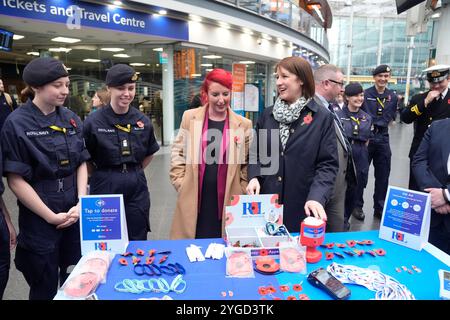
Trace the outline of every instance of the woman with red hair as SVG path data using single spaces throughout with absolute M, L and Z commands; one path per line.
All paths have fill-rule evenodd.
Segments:
M 230 107 L 232 83 L 232 74 L 222 69 L 215 69 L 208 73 L 201 88 L 201 93 L 203 106 L 198 108 L 185 111 L 183 115 L 179 132 L 173 144 L 171 161 L 170 176 L 171 181 L 178 193 L 178 198 L 170 235 L 171 239 L 190 238 L 215 238 L 223 236 L 225 227 L 224 210 L 225 206 L 229 205 L 231 196 L 244 193 L 247 185 L 247 175 L 248 149 L 252 125 L 251 121 L 233 112 Z

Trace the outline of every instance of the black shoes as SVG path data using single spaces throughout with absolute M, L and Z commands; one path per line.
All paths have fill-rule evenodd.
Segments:
M 378 210 L 374 211 L 374 217 L 380 219 L 382 218 L 382 211 L 376 211 Z
M 363 221 L 365 219 L 365 215 L 362 209 L 363 208 L 354 208 L 354 210 L 352 212 L 352 216 L 361 221 Z

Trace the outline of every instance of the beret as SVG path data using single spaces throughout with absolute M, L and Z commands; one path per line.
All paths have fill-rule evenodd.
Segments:
M 27 85 L 35 87 L 39 87 L 56 80 L 62 77 L 67 77 L 68 73 L 67 69 L 61 61 L 51 57 L 40 57 L 33 60 L 27 64 L 23 71 L 23 80 Z
M 129 83 L 135 83 L 138 78 L 137 74 L 133 68 L 125 64 L 117 64 L 112 67 L 108 70 L 106 77 L 106 85 L 112 87 L 120 86 Z
M 347 96 L 354 96 L 359 94 L 363 92 L 363 87 L 358 83 L 350 83 L 345 87 L 344 94 Z
M 373 70 L 372 75 L 374 76 L 380 73 L 391 72 L 391 68 L 387 65 L 380 65 L 378 66 Z

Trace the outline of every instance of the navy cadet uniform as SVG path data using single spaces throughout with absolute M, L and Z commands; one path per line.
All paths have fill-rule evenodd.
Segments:
M 410 123 L 414 122 L 414 134 L 409 154 L 410 164 L 409 189 L 420 191 L 414 175 L 412 171 L 412 161 L 426 131 L 435 120 L 450 118 L 450 90 L 447 89 L 443 91 L 439 97 L 431 102 L 425 108 L 425 100 L 430 90 L 412 97 L 407 108 L 404 108 L 401 113 L 401 120 L 406 123 Z M 434 66 L 425 70 L 427 73 L 427 80 L 431 83 L 438 83 L 442 81 L 448 81 L 449 73 L 449 66 Z
M 7 284 L 9 276 L 10 262 L 10 236 L 9 229 L 7 225 L 5 216 L 0 206 L 0 300 L 2 300 L 3 294 Z M 4 187 L 3 180 L 1 179 L 0 180 L 0 198 L 4 191 Z M 3 169 L 2 162 L 2 158 L 0 155 L 0 177 L 2 177 L 2 170 Z
M 160 149 L 156 140 L 153 127 L 148 117 L 137 109 L 131 106 L 126 114 L 116 114 L 110 104 L 89 116 L 84 122 L 84 134 L 86 145 L 91 155 L 95 169 L 90 179 L 90 194 L 123 194 L 128 231 L 129 240 L 147 240 L 147 234 L 150 230 L 149 214 L 150 208 L 150 198 L 146 178 L 142 166 L 143 159 L 153 154 Z M 137 76 L 132 68 L 126 65 L 119 64 L 112 67 L 109 71 L 106 78 L 106 85 L 110 87 L 119 86 L 137 81 Z
M 23 106 L 15 110 L 6 120 L 1 136 L 4 164 L 4 174 L 12 173 L 22 176 L 25 181 L 30 184 L 45 204 L 55 213 L 66 212 L 78 203 L 78 199 L 76 171 L 79 166 L 90 157 L 84 145 L 82 133 L 82 122 L 76 114 L 64 107 L 57 106 L 54 112 L 46 115 L 29 99 Z M 75 223 L 66 228 L 58 229 L 30 210 L 18 200 L 19 214 L 19 230 L 15 260 L 16 268 L 22 272 L 30 288 L 29 300 L 42 299 L 53 299 L 58 289 L 58 266 L 60 270 L 60 284 L 67 278 L 67 267 L 77 263 L 81 256 L 79 233 L 79 222 Z M 61 62 L 53 58 L 37 58 L 29 63 L 24 69 L 23 78 L 28 85 L 34 87 L 41 87 L 62 77 L 68 76 L 67 70 Z
M 397 107 L 397 96 L 393 91 L 386 88 L 383 94 L 378 93 L 374 85 L 364 91 L 364 103 L 361 109 L 371 116 L 374 128 L 374 134 L 368 145 L 369 159 L 369 166 L 373 159 L 375 182 L 375 188 L 373 197 L 374 205 L 374 216 L 381 218 L 386 193 L 388 185 L 391 166 L 391 151 L 389 141 L 388 124 L 395 119 Z M 379 65 L 373 72 L 373 76 L 380 73 L 391 72 L 390 66 L 385 65 Z M 361 196 L 359 199 L 356 199 L 356 208 L 363 208 L 364 200 Z
M 345 212 L 344 216 L 347 223 L 355 206 L 355 201 L 363 197 L 364 188 L 366 187 L 368 179 L 369 165 L 369 157 L 368 148 L 366 144 L 372 136 L 372 117 L 360 109 L 356 112 L 351 112 L 345 104 L 342 110 L 337 113 L 344 128 L 345 134 L 352 146 L 352 153 L 357 173 L 357 182 L 356 186 L 349 186 L 346 191 L 345 208 Z M 345 87 L 345 95 L 348 97 L 357 95 L 363 92 L 362 86 L 358 83 L 351 83 Z

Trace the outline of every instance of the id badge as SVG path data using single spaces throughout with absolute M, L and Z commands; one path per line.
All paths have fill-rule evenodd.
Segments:
M 127 156 L 131 155 L 131 149 L 129 145 L 129 143 L 127 139 L 123 139 L 121 142 L 121 146 L 122 156 Z
M 384 110 L 380 107 L 378 107 L 377 111 L 377 115 L 380 116 L 382 115 L 383 111 Z
M 352 135 L 353 134 L 355 136 L 357 136 L 359 133 L 359 125 L 357 124 L 356 123 L 353 127 Z

